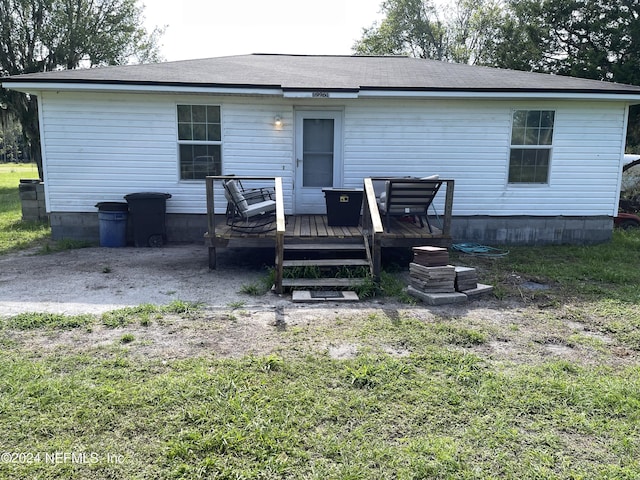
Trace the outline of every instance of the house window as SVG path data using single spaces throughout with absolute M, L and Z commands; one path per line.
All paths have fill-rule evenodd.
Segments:
M 547 184 L 549 177 L 549 169 L 553 135 L 554 118 L 555 112 L 548 110 L 515 110 L 513 116 L 509 169 L 509 183 Z
M 221 157 L 221 119 L 219 106 L 197 105 L 177 105 L 179 158 L 180 164 L 180 178 L 184 180 L 204 179 L 208 175 L 220 175 L 222 170 Z

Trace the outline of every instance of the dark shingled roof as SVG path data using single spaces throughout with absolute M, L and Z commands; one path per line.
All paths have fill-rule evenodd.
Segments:
M 640 94 L 640 87 L 569 77 L 449 63 L 432 60 L 389 56 L 317 56 L 254 54 L 246 55 L 161 63 L 60 71 L 30 74 L 1 78 L 2 83 L 9 88 L 13 82 L 106 84 L 250 88 L 268 88 L 288 90 L 318 90 L 356 92 L 361 90 L 511 92 L 557 92 L 631 94 Z

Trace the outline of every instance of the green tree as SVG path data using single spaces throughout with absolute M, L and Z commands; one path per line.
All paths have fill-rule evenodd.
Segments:
M 446 59 L 446 29 L 438 17 L 438 12 L 431 0 L 387 0 L 382 3 L 382 11 L 386 16 L 380 23 L 364 29 L 362 38 L 352 47 L 357 55 L 408 55 L 421 58 L 431 58 L 441 60 Z
M 356 54 L 401 54 L 441 60 L 485 65 L 510 69 L 548 73 L 640 85 L 640 0 L 460 0 L 438 10 L 430 0 L 387 0 L 382 5 L 384 20 L 363 31 L 363 37 L 353 46 Z M 640 152 L 640 106 L 631 107 L 627 142 L 628 148 Z
M 501 27 L 504 21 L 504 12 L 499 0 L 460 0 L 452 7 L 445 9 L 448 59 L 456 63 L 483 64 L 490 63 L 493 43 L 501 31 Z
M 490 64 L 499 67 L 542 72 L 630 84 L 640 85 L 640 0 L 510 0 L 505 7 L 505 20 L 493 46 L 493 50 L 488 56 Z M 640 108 L 634 105 L 630 111 L 629 127 L 627 134 L 627 148 L 640 152 Z
M 496 66 L 551 73 L 640 85 L 640 2 L 636 0 L 509 0 L 505 7 L 505 20 L 495 41 L 492 61 Z
M 15 162 L 25 160 L 23 156 L 23 145 L 22 130 L 20 124 L 8 110 L 5 105 L 0 103 L 0 163 Z
M 47 71 L 151 61 L 158 59 L 157 41 L 163 30 L 157 29 L 148 33 L 143 26 L 142 7 L 138 6 L 135 0 L 0 0 L 0 76 L 14 75 Z M 0 89 L 0 101 L 20 121 L 29 152 L 29 156 L 37 162 L 42 177 L 37 107 L 36 99 L 31 96 L 12 91 Z
M 437 5 L 430 0 L 387 0 L 382 3 L 383 20 L 363 30 L 363 36 L 353 47 L 354 53 L 362 55 L 402 55 L 463 63 L 486 63 L 485 58 L 488 44 L 493 41 L 502 21 L 503 11 L 500 6 L 500 0 L 460 0 L 448 6 Z

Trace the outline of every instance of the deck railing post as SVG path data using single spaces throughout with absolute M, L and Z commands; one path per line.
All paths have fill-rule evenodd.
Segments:
M 275 184 L 276 210 L 276 229 L 275 262 L 276 271 L 275 274 L 275 289 L 276 293 L 281 294 L 283 290 L 283 271 L 284 249 L 285 221 L 283 193 L 282 178 L 276 176 L 274 180 Z
M 446 184 L 446 192 L 445 207 L 443 227 L 443 232 L 442 232 L 445 237 L 449 237 L 451 233 L 452 207 L 453 205 L 454 189 L 455 180 L 445 180 Z
M 212 238 L 215 238 L 215 213 L 214 190 L 214 177 L 207 176 L 205 180 L 206 182 L 206 198 L 207 208 L 208 226 L 207 235 L 209 235 L 208 239 L 209 247 L 209 269 L 215 269 L 217 265 L 217 260 L 216 247 L 212 245 Z
M 372 273 L 374 282 L 378 283 L 380 278 L 381 268 L 381 237 L 384 232 L 382 222 L 378 208 L 372 178 L 364 178 L 364 189 L 365 193 L 363 203 L 363 227 L 365 227 L 364 220 L 365 216 L 368 222 L 370 221 L 371 225 L 369 230 L 363 229 L 363 235 L 368 234 L 370 238 L 369 242 L 370 254 L 372 262 Z

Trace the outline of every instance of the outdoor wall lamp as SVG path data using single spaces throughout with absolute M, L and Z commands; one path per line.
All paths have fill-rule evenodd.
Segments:
M 274 126 L 277 128 L 281 128 L 283 124 L 282 119 L 280 115 L 276 115 L 274 118 Z

